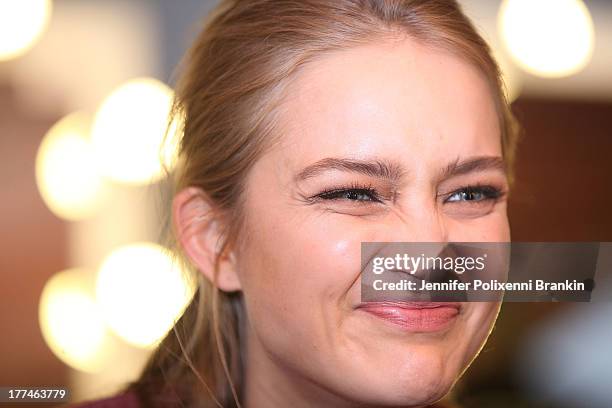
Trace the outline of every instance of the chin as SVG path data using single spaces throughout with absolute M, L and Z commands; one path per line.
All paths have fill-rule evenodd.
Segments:
M 348 375 L 344 379 L 353 382 L 349 388 L 345 388 L 343 394 L 350 399 L 365 406 L 377 406 L 418 407 L 432 404 L 441 399 L 450 391 L 465 367 L 461 361 L 450 358 L 450 354 L 446 348 L 430 344 L 410 345 L 396 345 L 389 345 L 385 356 L 375 353 L 360 359 L 364 364 L 359 367 L 353 365 L 350 369 L 344 370 Z
M 419 357 L 412 361 L 404 368 L 398 368 L 396 376 L 396 380 L 393 384 L 393 393 L 399 396 L 394 403 L 398 403 L 412 405 L 426 405 L 431 404 L 441 399 L 449 392 L 461 373 L 461 367 L 453 367 L 453 364 L 447 364 L 441 353 L 436 353 L 435 350 L 429 350 L 429 353 L 419 350 Z
M 451 389 L 455 382 L 432 375 L 425 375 L 416 377 L 412 376 L 408 379 L 401 379 L 391 380 L 382 387 L 365 395 L 358 401 L 365 406 L 385 406 L 408 407 L 419 407 L 433 404 L 446 396 Z

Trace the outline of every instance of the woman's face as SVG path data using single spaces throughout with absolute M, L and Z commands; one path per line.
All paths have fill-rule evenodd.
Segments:
M 457 314 L 442 326 L 410 327 L 379 318 L 360 307 L 360 242 L 510 241 L 505 196 L 508 187 L 503 169 L 499 122 L 490 91 L 482 75 L 461 59 L 406 39 L 350 49 L 326 55 L 304 67 L 291 83 L 279 120 L 280 140 L 254 166 L 248 178 L 245 205 L 247 238 L 238 257 L 238 273 L 248 316 L 247 401 L 265 399 L 301 407 L 296 401 L 310 399 L 311 406 L 341 406 L 343 402 L 417 406 L 441 399 L 474 357 L 488 336 L 499 309 L 499 303 L 461 303 Z M 467 186 L 487 186 L 480 192 L 464 194 Z

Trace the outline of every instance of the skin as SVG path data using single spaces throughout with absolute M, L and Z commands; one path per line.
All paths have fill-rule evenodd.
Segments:
M 401 406 L 414 407 L 429 405 L 445 395 L 483 346 L 499 311 L 499 303 L 463 303 L 459 316 L 444 330 L 425 333 L 407 331 L 360 310 L 360 243 L 368 241 L 440 242 L 451 241 L 510 241 L 510 233 L 506 210 L 507 181 L 502 167 L 499 123 L 491 93 L 483 76 L 464 60 L 405 38 L 380 42 L 328 54 L 305 66 L 292 81 L 278 121 L 280 140 L 257 161 L 248 176 L 245 203 L 245 239 L 233 258 L 223 264 L 218 281 L 222 290 L 242 290 L 248 317 L 245 407 Z M 326 158 L 340 158 L 369 163 L 376 160 L 397 166 L 402 176 L 393 181 L 347 169 L 320 168 L 305 178 L 298 177 L 304 170 Z M 194 237 L 181 241 L 191 257 L 204 273 L 210 269 L 210 241 Z M 192 187 L 175 198 L 175 215 L 182 230 L 197 210 L 184 209 L 201 193 Z M 500 191 L 499 198 L 469 197 L 455 192 L 471 185 L 491 185 Z M 334 198 L 319 195 L 328 189 L 351 188 L 354 184 L 378 191 L 379 202 L 362 193 L 335 193 Z M 451 171 L 479 157 L 482 164 L 467 172 Z

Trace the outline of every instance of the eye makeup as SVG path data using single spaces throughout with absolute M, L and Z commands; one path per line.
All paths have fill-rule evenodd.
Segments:
M 364 184 L 352 183 L 349 185 L 332 187 L 321 192 L 312 197 L 316 200 L 344 200 L 353 201 L 357 203 L 381 203 L 386 199 L 370 184 Z
M 498 203 L 507 195 L 506 190 L 492 184 L 468 184 L 468 185 L 455 189 L 447 193 L 443 193 L 438 195 L 443 205 L 444 212 L 448 215 L 455 218 L 477 218 L 490 214 Z
M 309 204 L 315 204 L 320 203 L 328 205 L 330 209 L 334 209 L 341 213 L 351 213 L 351 209 L 360 209 L 364 211 L 369 208 L 373 210 L 378 209 L 389 203 L 393 204 L 400 193 L 393 189 L 389 188 L 383 193 L 372 183 L 351 182 L 343 184 L 337 184 L 324 189 L 313 195 L 304 197 L 304 201 Z M 461 218 L 473 218 L 485 215 L 492 211 L 496 203 L 506 195 L 506 190 L 493 184 L 475 183 L 467 183 L 448 192 L 437 193 L 437 198 L 447 214 Z M 362 215 L 360 210 L 359 215 Z
M 389 209 L 389 204 L 393 204 L 397 194 L 393 186 L 383 185 L 387 183 L 362 182 L 352 181 L 354 182 L 337 182 L 326 188 L 322 189 L 311 195 L 302 195 L 302 202 L 309 205 L 316 205 L 326 212 L 356 216 L 379 215 Z
M 477 184 L 475 185 L 468 185 L 455 190 L 449 193 L 438 195 L 444 198 L 443 202 L 446 203 L 469 202 L 479 202 L 487 200 L 496 200 L 502 197 L 506 193 L 497 187 L 492 185 L 483 185 Z

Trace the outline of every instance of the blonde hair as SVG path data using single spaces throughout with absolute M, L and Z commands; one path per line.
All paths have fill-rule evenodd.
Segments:
M 213 204 L 215 214 L 224 225 L 221 255 L 247 237 L 239 235 L 243 224 L 242 203 L 245 180 L 251 166 L 274 139 L 275 117 L 285 89 L 297 70 L 325 53 L 405 35 L 431 47 L 457 55 L 480 70 L 490 85 L 499 117 L 503 154 L 509 170 L 512 166 L 518 129 L 507 102 L 499 69 L 487 45 L 454 0 L 224 0 L 211 15 L 183 62 L 183 72 L 177 87 L 174 114 L 184 119 L 184 133 L 180 146 L 180 164 L 175 176 L 175 192 L 191 185 L 203 189 Z M 244 350 L 241 346 L 244 311 L 241 294 L 221 292 L 189 264 L 175 240 L 173 247 L 199 282 L 199 288 L 190 305 L 150 359 L 140 379 L 131 386 L 146 406 L 161 406 L 173 400 L 184 406 L 239 407 L 242 394 Z

